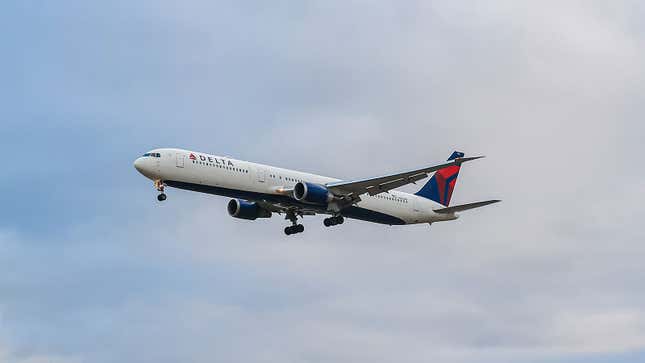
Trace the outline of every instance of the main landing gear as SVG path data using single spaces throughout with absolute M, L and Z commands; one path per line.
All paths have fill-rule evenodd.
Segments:
M 161 202 L 166 200 L 167 198 L 166 194 L 164 192 L 164 185 L 163 181 L 159 180 L 155 180 L 154 182 L 155 188 L 161 193 L 157 196 L 157 200 Z
M 300 233 L 304 232 L 304 225 L 300 224 L 296 224 L 291 226 L 285 227 L 284 231 L 286 235 L 297 234 L 295 233 Z
M 300 224 L 298 224 L 297 219 L 297 215 L 292 211 L 288 211 L 286 214 L 286 219 L 288 219 L 292 222 L 292 226 L 289 226 L 284 229 L 284 231 L 286 235 L 290 235 L 304 232 L 304 225 Z
M 344 222 L 344 217 L 341 215 L 336 215 L 338 216 L 328 217 L 330 218 L 325 218 L 323 222 L 324 226 L 328 227 L 337 225 L 345 223 Z

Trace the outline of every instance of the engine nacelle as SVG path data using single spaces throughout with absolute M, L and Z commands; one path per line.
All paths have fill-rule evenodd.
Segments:
M 229 201 L 227 208 L 229 215 L 233 217 L 238 218 L 250 220 L 254 220 L 258 218 L 269 218 L 273 215 L 271 212 L 261 207 L 256 203 L 238 199 L 233 199 Z
M 333 200 L 333 195 L 324 185 L 309 183 L 298 182 L 294 187 L 293 194 L 294 198 L 299 201 L 307 203 L 314 204 L 325 205 Z

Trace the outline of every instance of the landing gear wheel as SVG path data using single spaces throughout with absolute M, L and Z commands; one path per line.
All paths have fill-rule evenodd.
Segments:
M 330 218 L 325 218 L 323 222 L 324 226 L 328 227 L 333 226 L 344 223 L 344 219 L 343 216 L 339 215 L 340 216 L 328 217 Z
M 285 227 L 284 232 L 287 236 L 288 235 L 305 232 L 304 231 L 304 225 L 298 224 L 296 225 Z
M 304 225 L 299 224 L 297 223 L 298 221 L 296 213 L 293 211 L 288 211 L 285 217 L 285 219 L 287 219 L 291 221 L 292 225 L 285 228 L 284 231 L 285 234 L 288 235 L 305 232 L 304 231 Z
M 158 201 L 161 202 L 166 200 L 167 198 L 166 194 L 164 192 L 164 183 L 162 180 L 156 179 L 158 180 L 154 180 L 154 185 L 156 190 L 160 193 L 157 197 Z

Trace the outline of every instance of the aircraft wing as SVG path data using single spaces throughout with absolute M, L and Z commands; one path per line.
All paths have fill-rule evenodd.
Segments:
M 444 163 L 427 167 L 394 174 L 371 178 L 353 181 L 342 181 L 329 183 L 325 185 L 333 194 L 345 197 L 352 200 L 357 200 L 359 195 L 367 193 L 372 196 L 409 184 L 414 183 L 429 176 L 429 174 L 436 171 L 450 166 L 459 165 L 465 162 L 481 158 L 484 156 L 477 156 L 475 157 L 464 157 L 451 160 Z
M 307 208 L 297 207 L 287 203 L 279 203 L 271 202 L 264 200 L 257 200 L 256 203 L 265 209 L 271 212 L 278 213 L 294 212 L 295 214 L 303 216 L 304 215 L 315 215 L 317 210 Z

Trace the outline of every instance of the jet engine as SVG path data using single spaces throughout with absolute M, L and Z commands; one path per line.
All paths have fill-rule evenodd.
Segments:
M 263 208 L 256 203 L 238 199 L 233 199 L 229 201 L 227 206 L 227 210 L 230 216 L 237 218 L 245 219 L 250 220 L 254 220 L 258 218 L 269 218 L 273 215 L 271 212 Z
M 330 202 L 335 198 L 324 185 L 309 183 L 298 182 L 294 187 L 293 194 L 294 198 L 298 201 L 313 204 L 325 205 Z

